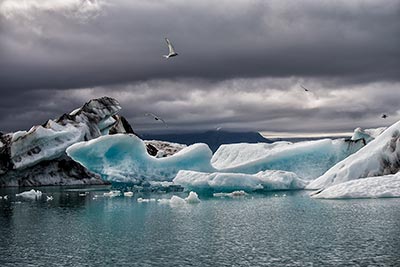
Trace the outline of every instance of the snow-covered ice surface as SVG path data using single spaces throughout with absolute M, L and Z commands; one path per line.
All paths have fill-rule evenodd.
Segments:
M 317 189 L 324 188 L 351 180 L 362 178 L 387 175 L 397 173 L 400 169 L 400 122 L 397 122 L 390 127 L 363 148 L 335 165 L 324 174 L 310 183 L 307 187 L 309 189 Z
M 238 144 L 222 145 L 212 157 L 212 165 L 221 172 L 234 173 L 242 173 L 253 174 L 265 170 L 281 170 L 293 172 L 304 179 L 308 180 L 317 178 L 335 164 L 360 149 L 363 145 L 363 141 L 350 141 L 343 139 L 338 139 L 334 140 L 328 139 L 313 141 L 306 141 L 297 143 L 283 142 L 277 142 L 270 144 L 261 143 L 255 144 Z
M 17 196 L 15 197 L 21 197 L 29 199 L 33 199 L 34 200 L 40 198 L 42 196 L 42 192 L 38 190 L 31 189 L 30 191 L 26 191 L 15 195 Z
M 311 194 L 312 198 L 336 199 L 359 198 L 381 198 L 396 197 L 400 197 L 400 174 L 396 174 L 394 175 L 380 176 L 348 181 L 346 182 L 331 186 L 317 193 Z
M 173 181 L 174 183 L 182 186 L 187 189 L 201 190 L 219 192 L 230 192 L 239 190 L 243 190 L 249 192 L 257 190 L 263 190 L 267 191 L 278 190 L 303 189 L 307 185 L 307 181 L 300 179 L 295 173 L 283 171 L 270 171 L 272 170 L 263 171 L 253 175 L 249 174 L 233 173 L 208 173 L 182 170 L 178 172 Z
M 124 183 L 133 183 L 140 182 L 144 180 L 157 181 L 171 181 L 180 170 L 210 171 L 214 170 L 210 163 L 212 153 L 206 144 L 195 144 L 184 148 L 177 153 L 169 157 L 163 158 L 156 158 L 151 156 L 147 153 L 145 143 L 140 139 L 134 135 L 116 134 L 117 135 L 103 136 L 87 142 L 81 142 L 70 146 L 67 150 L 67 154 L 73 159 L 92 171 L 101 175 L 104 180 L 108 181 Z

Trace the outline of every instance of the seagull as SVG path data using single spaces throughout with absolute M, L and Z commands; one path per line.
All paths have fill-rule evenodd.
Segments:
M 383 114 L 381 117 L 381 118 L 386 119 L 388 116 L 389 115 Z
M 49 201 L 53 200 L 53 196 L 47 196 L 47 200 L 45 201 Z
M 167 122 L 166 124 L 165 120 L 158 116 L 152 113 L 147 113 L 144 115 L 153 117 L 156 121 L 160 121 L 165 124 L 166 127 L 168 127 Z
M 167 59 L 171 57 L 177 56 L 178 54 L 176 53 L 172 44 L 167 37 L 166 39 L 165 37 L 165 40 L 168 46 L 169 52 L 169 54 L 167 55 L 163 55 L 163 57 Z
M 304 90 L 305 92 L 309 92 L 310 90 L 306 88 L 302 85 L 300 85 Z

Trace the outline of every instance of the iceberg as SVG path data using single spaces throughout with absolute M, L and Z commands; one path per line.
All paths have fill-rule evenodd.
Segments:
M 400 197 L 400 174 L 395 174 L 397 175 L 392 175 L 373 177 L 349 181 L 334 185 L 327 188 L 325 190 L 319 191 L 310 195 L 314 198 L 329 199 L 338 199 L 361 198 L 379 198 Z
M 212 158 L 212 165 L 221 172 L 253 174 L 265 170 L 281 170 L 295 173 L 303 179 L 311 180 L 317 178 L 335 164 L 357 151 L 365 145 L 361 140 L 354 141 L 343 139 L 338 139 L 334 140 L 328 139 L 313 141 L 306 141 L 297 143 L 283 142 L 277 142 L 270 144 L 261 143 L 255 144 L 238 144 L 222 145 L 216 152 Z
M 310 183 L 307 187 L 307 189 L 317 189 L 326 188 L 330 186 L 357 179 L 378 176 L 382 176 L 397 173 L 400 169 L 400 121 L 394 124 L 357 152 L 351 155 L 331 168 L 324 174 Z
M 145 142 L 133 135 L 116 134 L 116 135 L 103 136 L 89 141 L 76 143 L 67 149 L 67 155 L 84 166 L 89 170 L 100 175 L 105 181 L 124 183 L 140 183 L 145 180 L 152 181 L 172 181 L 180 170 L 186 170 L 210 173 L 245 174 L 255 174 L 267 170 L 280 170 L 295 173 L 303 179 L 309 180 L 318 177 L 336 163 L 361 148 L 363 144 L 362 140 L 352 141 L 343 139 L 333 140 L 328 139 L 296 143 L 280 142 L 269 144 L 262 143 L 256 144 L 240 144 L 222 145 L 213 156 L 207 145 L 203 144 L 196 144 L 186 147 L 180 147 L 176 144 L 152 143 L 169 156 L 159 158 L 149 155 Z M 259 180 L 259 176 L 251 176 L 247 179 Z M 164 147 L 168 147 L 168 153 L 163 151 Z
M 21 197 L 34 200 L 40 198 L 42 196 L 42 192 L 38 190 L 31 189 L 30 191 L 26 191 L 15 195 L 17 196 L 15 197 Z
M 174 183 L 182 186 L 187 189 L 192 189 L 205 191 L 224 192 L 229 192 L 242 190 L 244 191 L 251 192 L 257 190 L 271 191 L 278 190 L 303 189 L 307 185 L 307 181 L 300 179 L 295 173 L 283 171 L 270 171 L 272 170 L 262 171 L 253 175 L 249 174 L 233 173 L 209 173 L 190 171 L 180 170 L 173 181 Z
M 116 114 L 121 108 L 117 100 L 107 97 L 90 100 L 81 107 L 54 120 L 49 120 L 42 125 L 34 126 L 28 131 L 21 131 L 6 134 L 0 133 L 0 186 L 31 186 L 54 185 L 99 184 L 104 183 L 97 174 L 89 171 L 68 157 L 65 153 L 66 148 L 77 142 L 94 139 L 102 135 L 120 133 L 133 133 L 133 130 L 125 118 Z
M 84 166 L 91 171 L 100 174 L 103 179 L 110 182 L 129 183 L 140 183 L 145 180 L 156 181 L 170 181 L 175 177 L 179 170 L 210 171 L 214 170 L 210 163 L 212 153 L 206 144 L 195 144 L 184 148 L 177 153 L 171 156 L 163 158 L 156 158 L 149 155 L 146 150 L 146 145 L 141 139 L 134 135 L 118 134 L 105 136 L 85 142 L 77 143 L 69 147 L 66 152 L 70 157 Z

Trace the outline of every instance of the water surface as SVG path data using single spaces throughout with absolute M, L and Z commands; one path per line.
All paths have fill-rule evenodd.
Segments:
M 207 266 L 400 266 L 400 199 L 344 200 L 320 200 L 310 199 L 305 191 L 256 194 L 234 199 L 199 196 L 203 199 L 199 204 L 176 206 L 165 205 L 154 202 L 138 204 L 137 197 L 167 198 L 172 196 L 167 194 L 138 195 L 132 198 L 122 197 L 93 199 L 93 196 L 104 192 L 101 187 L 92 187 L 75 190 L 52 187 L 39 189 L 54 196 L 54 200 L 47 202 L 45 196 L 36 201 L 16 199 L 15 194 L 19 189 L 1 189 L 0 195 L 9 194 L 9 200 L 0 200 L 0 266 Z M 79 196 L 80 191 L 89 193 L 85 196 Z

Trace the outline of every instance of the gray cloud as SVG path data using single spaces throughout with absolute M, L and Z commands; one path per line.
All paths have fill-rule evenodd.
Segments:
M 184 131 L 192 129 L 207 129 L 221 126 L 233 129 L 244 129 L 286 131 L 347 131 L 359 126 L 376 126 L 399 119 L 397 115 L 400 84 L 400 1 L 278 1 L 191 1 L 169 0 L 165 1 L 91 0 L 32 0 L 26 1 L 6 0 L 0 3 L 0 130 L 25 129 L 81 105 L 91 98 L 106 95 L 114 96 L 121 101 L 124 108 L 123 113 L 142 131 L 166 130 L 144 117 L 143 113 L 150 111 L 160 114 L 169 121 L 171 131 Z M 170 37 L 180 55 L 172 60 L 166 61 L 160 56 L 166 52 L 163 36 Z M 307 84 L 318 96 L 306 95 L 299 88 L 299 84 Z M 384 111 L 392 115 L 384 123 L 379 117 Z
M 122 85 L 64 90 L 43 90 L 26 93 L 23 112 L 21 112 L 19 105 L 2 107 L 0 121 L 4 129 L 17 129 L 22 125 L 27 129 L 33 124 L 40 124 L 48 118 L 54 118 L 79 106 L 91 98 L 108 95 L 119 99 L 123 108 L 122 112 L 139 132 L 171 131 L 176 132 L 221 128 L 235 130 L 244 130 L 298 132 L 348 132 L 359 126 L 364 127 L 376 127 L 390 124 L 400 119 L 400 109 L 398 105 L 400 83 L 377 82 L 373 83 L 341 86 L 334 81 L 311 79 L 305 80 L 301 78 L 290 78 L 257 78 L 235 79 L 218 82 L 211 82 L 204 80 L 182 79 L 174 81 L 166 80 L 155 80 Z M 153 112 L 164 118 L 169 123 L 169 129 L 145 116 L 145 112 Z M 313 93 L 306 93 L 299 85 L 305 82 Z M 382 113 L 390 114 L 386 121 L 380 118 Z
M 315 77 L 340 77 L 344 79 L 357 81 L 398 80 L 400 65 L 400 42 L 399 1 L 321 1 L 301 1 L 293 3 L 278 1 L 220 1 L 216 3 L 212 1 L 191 2 L 174 0 L 166 1 L 100 1 L 94 3 L 105 3 L 92 11 L 97 15 L 83 20 L 79 17 L 78 0 L 69 0 L 70 6 L 64 4 L 51 8 L 52 1 L 45 1 L 47 8 L 15 11 L 11 17 L 2 7 L 4 25 L 0 39 L 0 45 L 4 56 L 0 66 L 3 90 L 57 88 L 72 88 L 156 79 L 193 77 L 218 80 L 222 79 L 271 76 L 276 77 L 298 76 Z M 181 56 L 167 63 L 161 56 L 166 51 L 163 36 L 170 36 Z

